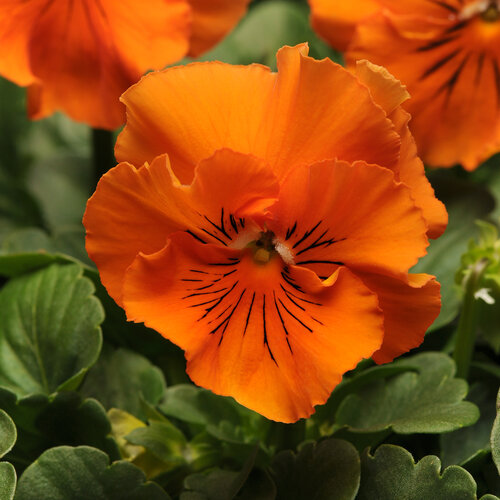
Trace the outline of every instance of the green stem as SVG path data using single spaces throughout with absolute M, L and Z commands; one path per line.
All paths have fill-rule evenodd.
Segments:
M 114 167 L 116 163 L 114 155 L 114 136 L 112 131 L 100 129 L 92 129 L 92 147 L 94 171 L 94 187 L 104 173 L 105 174 L 110 168 Z
M 465 292 L 462 310 L 460 316 L 458 327 L 455 336 L 455 346 L 453 355 L 457 368 L 457 377 L 463 378 L 467 378 L 474 349 L 477 323 L 478 317 L 478 299 L 476 299 L 475 294 L 480 287 L 480 282 L 483 274 L 488 264 L 487 259 L 482 259 L 475 264 L 468 277 L 465 284 Z

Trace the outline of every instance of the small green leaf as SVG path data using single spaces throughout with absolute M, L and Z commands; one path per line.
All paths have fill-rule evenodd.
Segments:
M 496 404 L 497 414 L 492 430 L 491 439 L 491 447 L 493 460 L 500 474 L 500 391 L 499 391 Z
M 205 474 L 192 474 L 185 479 L 185 488 L 192 491 L 181 494 L 181 500 L 193 500 L 197 499 L 204 500 L 233 500 L 243 487 L 248 479 L 254 465 L 258 449 L 256 446 L 248 458 L 245 464 L 240 472 L 236 472 L 218 469 Z
M 492 426 L 496 415 L 495 406 L 495 400 L 496 394 L 489 385 L 478 383 L 471 387 L 469 394 L 467 399 L 477 405 L 480 410 L 480 417 L 474 425 L 449 433 L 442 434 L 440 437 L 441 447 L 441 459 L 444 466 L 453 465 L 462 465 L 480 455 L 485 455 L 489 453 L 490 449 L 490 438 Z
M 377 381 L 364 387 L 356 394 L 349 395 L 341 404 L 337 413 L 336 423 L 350 427 L 353 431 L 366 432 L 375 432 L 391 428 L 394 432 L 402 434 L 421 433 L 435 433 L 448 432 L 475 423 L 479 416 L 478 408 L 473 404 L 463 400 L 467 393 L 467 384 L 465 380 L 453 378 L 455 371 L 454 362 L 446 354 L 429 352 L 420 354 L 396 362 L 397 365 L 408 366 L 418 369 L 419 373 L 414 372 L 397 375 L 385 382 Z
M 214 425 L 218 425 L 221 421 L 226 420 L 231 422 L 237 425 L 240 421 L 236 403 L 232 399 L 216 395 L 206 390 L 190 385 L 184 384 L 180 384 L 167 389 L 163 400 L 159 407 L 164 414 L 171 417 L 194 424 L 198 424 L 203 426 Z
M 132 445 L 142 446 L 148 451 L 164 462 L 174 464 L 181 464 L 186 462 L 185 454 L 187 442 L 183 433 L 168 421 L 161 422 L 153 421 L 147 426 L 137 428 L 124 437 Z
M 0 498 L 3 500 L 12 500 L 14 497 L 16 487 L 16 483 L 17 479 L 16 472 L 14 468 L 10 463 L 4 462 L 0 462 Z
M 122 461 L 115 462 L 110 465 L 108 455 L 94 448 L 83 446 L 75 448 L 64 446 L 47 450 L 36 461 L 27 468 L 20 478 L 15 496 L 15 500 L 80 500 L 84 499 L 101 500 L 168 500 L 168 496 L 157 484 L 150 482 L 144 483 L 145 476 L 138 468 L 128 462 Z
M 89 372 L 80 390 L 81 393 L 88 397 L 94 397 L 100 401 L 106 409 L 117 408 L 124 410 L 146 421 L 146 415 L 142 404 L 143 400 L 153 405 L 157 404 L 164 394 L 166 386 L 162 371 L 153 365 L 145 358 L 131 351 L 124 349 L 114 349 L 106 344 L 97 363 Z
M 93 295 L 94 287 L 89 279 L 82 277 L 83 269 L 76 265 L 59 266 L 53 265 L 45 269 L 13 279 L 0 291 L 0 316 L 2 320 L 0 327 L 0 385 L 14 392 L 20 397 L 35 393 L 50 394 L 59 390 L 71 390 L 78 386 L 83 376 L 98 357 L 102 342 L 99 324 L 103 321 L 104 315 L 101 305 Z
M 327 500 L 355 500 L 360 481 L 360 459 L 357 451 L 349 442 L 335 439 L 327 439 L 316 444 L 310 443 L 305 444 L 297 455 L 290 451 L 280 452 L 274 459 L 272 468 L 277 489 L 277 500 L 300 500 L 304 499 Z
M 0 458 L 9 452 L 13 447 L 16 441 L 17 437 L 17 432 L 16 427 L 13 421 L 8 414 L 4 411 L 0 409 Z
M 441 464 L 439 458 L 435 456 L 426 456 L 415 465 L 412 455 L 403 448 L 391 445 L 381 445 L 373 457 L 367 452 L 362 456 L 361 465 L 361 485 L 357 500 L 453 500 L 476 500 L 476 484 L 473 478 L 466 470 L 456 466 L 450 466 L 440 475 Z

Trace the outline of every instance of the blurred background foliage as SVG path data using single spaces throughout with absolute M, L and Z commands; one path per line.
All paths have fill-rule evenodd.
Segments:
M 375 367 L 369 360 L 363 363 L 335 390 L 330 399 L 310 420 L 287 426 L 271 422 L 227 399 L 190 385 L 182 351 L 143 326 L 130 324 L 100 284 L 96 269 L 85 253 L 82 214 L 95 185 L 90 129 L 59 114 L 39 122 L 29 122 L 25 109 L 25 90 L 0 78 L 0 284 L 1 352 L 9 338 L 25 338 L 17 344 L 19 363 L 0 367 L 0 458 L 0 498 L 11 498 L 15 489 L 15 469 L 21 477 L 15 498 L 19 500 L 46 498 L 68 500 L 74 498 L 218 500 L 231 499 L 429 499 L 460 500 L 500 496 L 500 425 L 495 405 L 500 377 L 500 325 L 492 308 L 483 311 L 494 318 L 483 324 L 469 378 L 470 386 L 454 377 L 454 364 L 449 356 L 463 293 L 456 273 L 483 254 L 470 241 L 486 235 L 477 218 L 496 226 L 500 217 L 500 155 L 492 158 L 472 174 L 458 167 L 427 172 L 438 196 L 447 206 L 451 223 L 443 236 L 433 243 L 414 271 L 436 275 L 442 285 L 443 309 L 418 353 L 386 366 Z M 303 0 L 256 0 L 236 30 L 202 59 L 241 64 L 262 63 L 275 69 L 275 53 L 282 46 L 309 41 L 311 57 L 329 57 L 341 64 L 343 58 L 319 39 L 309 27 L 307 3 Z M 37 362 L 45 368 L 45 378 L 32 369 L 30 335 L 35 335 L 42 351 Z M 63 306 L 71 321 L 57 331 L 53 322 Z M 59 290 L 51 304 L 44 299 L 45 290 Z M 17 321 L 5 319 L 16 310 L 23 312 Z M 441 463 L 449 468 L 441 477 Z M 64 365 L 65 358 L 74 360 L 71 366 Z M 31 385 L 23 384 L 29 372 Z M 51 481 L 57 476 L 57 493 Z M 486 245 L 497 248 L 491 238 Z

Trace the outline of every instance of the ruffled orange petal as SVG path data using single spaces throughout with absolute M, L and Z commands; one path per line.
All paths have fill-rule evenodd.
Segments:
M 189 0 L 193 13 L 192 33 L 191 35 L 189 56 L 195 57 L 208 50 L 222 39 L 236 24 L 245 13 L 250 0 Z
M 345 162 L 331 160 L 316 164 L 309 168 L 298 168 L 289 175 L 281 188 L 279 201 L 271 210 L 276 220 L 268 224 L 275 234 L 284 236 L 284 243 L 290 249 L 295 264 L 308 266 L 323 277 L 329 276 L 335 267 L 342 264 L 354 270 L 385 273 L 395 276 L 404 277 L 408 271 L 426 251 L 428 243 L 426 232 L 427 228 L 421 212 L 415 205 L 409 189 L 403 184 L 395 182 L 394 175 L 390 170 L 360 162 L 351 165 Z
M 249 249 L 238 251 L 195 242 L 186 235 L 178 232 L 163 250 L 151 256 L 139 255 L 127 272 L 124 288 L 124 305 L 129 319 L 144 322 L 185 350 L 188 363 L 188 372 L 194 382 L 219 394 L 232 396 L 241 403 L 273 420 L 292 422 L 312 414 L 314 405 L 325 402 L 334 386 L 341 380 L 342 374 L 379 347 L 382 340 L 382 319 L 375 296 L 354 275 L 344 269 L 326 283 L 322 283 L 310 270 L 286 266 L 277 255 L 266 265 L 255 264 Z
M 407 85 L 412 97 L 404 106 L 412 116 L 410 127 L 418 145 L 419 154 L 426 163 L 435 166 L 451 166 L 459 162 L 471 171 L 500 145 L 500 134 L 498 104 L 500 100 L 499 83 L 500 52 L 496 49 L 500 42 L 500 23 L 495 23 L 486 31 L 480 18 L 465 22 L 436 20 L 417 16 L 402 18 L 382 14 L 373 17 L 359 26 L 356 38 L 351 46 L 346 58 L 352 66 L 357 59 L 366 59 L 384 66 L 393 74 Z M 414 29 L 402 28 L 403 21 Z
M 386 363 L 391 361 L 396 357 L 420 345 L 428 328 L 438 316 L 441 307 L 440 292 L 440 284 L 431 276 L 424 274 L 409 274 L 407 280 L 399 280 L 385 276 L 370 274 L 359 275 L 367 287 L 377 294 L 380 306 L 384 314 L 384 325 L 385 333 L 382 347 L 371 357 L 378 363 Z
M 370 15 L 380 10 L 380 6 L 378 0 L 359 0 L 355 1 L 337 0 L 309 0 L 311 11 L 311 22 L 313 27 L 318 34 L 338 50 L 345 51 L 354 34 L 356 25 Z
M 149 75 L 125 93 L 122 99 L 127 107 L 127 125 L 118 139 L 116 153 L 118 159 L 139 165 L 168 150 L 176 175 L 184 182 L 191 181 L 195 164 L 219 148 L 226 147 L 266 159 L 280 179 L 296 165 L 337 157 L 349 161 L 362 160 L 384 166 L 394 166 L 398 161 L 400 140 L 391 122 L 380 107 L 374 103 L 367 88 L 345 69 L 329 60 L 317 61 L 307 57 L 307 45 L 285 47 L 278 52 L 278 74 L 273 74 L 261 66 L 232 66 L 220 63 L 193 64 L 187 67 L 175 68 Z
M 410 188 L 416 205 L 420 208 L 429 227 L 428 232 L 429 238 L 437 238 L 443 233 L 447 225 L 448 217 L 445 205 L 436 198 L 434 191 L 425 174 L 424 165 L 418 156 L 415 141 L 409 130 L 408 123 L 411 117 L 400 106 L 410 97 L 405 87 L 384 68 L 375 65 L 365 60 L 357 62 L 355 69 L 356 75 L 369 89 L 375 101 L 384 108 L 388 116 L 394 124 L 401 138 L 401 148 L 399 162 L 393 169 L 397 180 L 403 182 Z
M 152 68 L 160 68 L 180 58 L 187 52 L 189 35 L 190 11 L 187 0 L 151 0 L 146 6 L 133 0 L 126 0 L 119 2 L 93 2 L 71 1 L 45 2 L 37 12 L 36 22 L 22 30 L 29 30 L 29 43 L 27 47 L 29 54 L 31 71 L 39 81 L 29 90 L 29 113 L 32 118 L 43 118 L 59 108 L 76 120 L 88 123 L 95 127 L 113 129 L 124 122 L 124 108 L 119 102 L 119 97 L 123 91 L 138 80 L 145 70 Z
M 126 163 L 120 164 L 102 177 L 93 196 L 88 203 L 84 218 L 87 233 L 86 246 L 88 253 L 99 269 L 102 281 L 110 294 L 117 302 L 121 304 L 121 289 L 125 271 L 139 253 L 152 254 L 164 247 L 170 234 L 176 231 L 187 231 L 196 241 L 213 242 L 226 246 L 232 244 L 245 224 L 244 216 L 256 213 L 261 214 L 277 198 L 278 186 L 272 172 L 262 161 L 227 150 L 223 150 L 199 164 L 192 187 L 182 186 L 172 172 L 166 155 L 156 158 L 151 165 L 145 165 L 138 169 Z

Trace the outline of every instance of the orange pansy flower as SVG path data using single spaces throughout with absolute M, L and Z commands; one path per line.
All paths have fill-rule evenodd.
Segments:
M 384 66 L 407 86 L 412 98 L 405 106 L 412 116 L 410 127 L 416 139 L 420 156 L 430 165 L 448 167 L 460 162 L 467 170 L 473 170 L 483 161 L 500 150 L 500 0 L 354 0 L 347 2 L 340 0 L 309 0 L 312 10 L 312 23 L 320 34 L 339 50 L 347 50 L 346 61 L 352 67 L 357 59 L 366 59 Z
M 399 108 L 407 93 L 384 69 L 362 62 L 354 74 L 328 60 L 316 61 L 307 56 L 307 45 L 279 50 L 277 74 L 260 65 L 233 66 L 217 62 L 197 63 L 148 75 L 124 94 L 128 120 L 115 149 L 122 163 L 104 175 L 87 207 L 84 221 L 87 231 L 87 251 L 98 267 L 109 294 L 125 309 L 129 320 L 145 323 L 185 350 L 188 372 L 195 383 L 228 396 L 272 419 L 289 423 L 312 414 L 314 405 L 324 403 L 344 373 L 369 356 L 384 363 L 418 345 L 440 309 L 439 285 L 432 276 L 407 274 L 428 246 L 427 235 L 438 236 L 446 226 L 446 212 L 427 182 L 407 127 L 408 115 Z
M 250 0 L 150 0 L 143 2 L 131 0 L 0 0 L 0 74 L 21 86 L 28 86 L 28 109 L 31 119 L 43 118 L 60 109 L 75 120 L 87 123 L 96 128 L 115 129 L 124 122 L 124 110 L 118 97 L 149 69 L 159 69 L 180 59 L 188 53 L 195 56 L 211 47 L 229 31 L 243 14 Z

